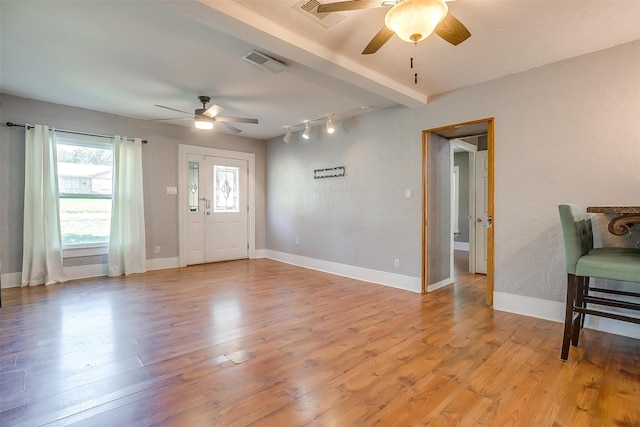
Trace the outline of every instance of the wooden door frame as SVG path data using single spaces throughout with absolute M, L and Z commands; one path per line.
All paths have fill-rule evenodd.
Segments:
M 428 147 L 427 143 L 429 134 L 448 129 L 487 122 L 488 179 L 488 213 L 492 220 L 492 227 L 488 229 L 487 238 L 487 271 L 486 302 L 489 306 L 493 306 L 494 276 L 494 236 L 495 230 L 494 187 L 495 172 L 494 159 L 495 144 L 494 143 L 494 117 L 488 118 L 465 122 L 424 130 L 422 134 L 422 231 L 422 270 L 421 285 L 422 293 L 425 294 L 427 286 L 426 282 L 428 265 L 426 261 L 428 253 L 427 226 L 428 219 L 426 205 L 427 207 L 428 197 L 427 187 L 428 177 L 427 163 L 428 157 Z
M 178 190 L 179 201 L 178 205 L 179 213 L 178 217 L 179 225 L 179 266 L 184 268 L 187 264 L 185 237 L 185 232 L 186 211 L 188 207 L 188 196 L 183 189 L 187 188 L 188 176 L 188 167 L 186 166 L 187 154 L 193 154 L 206 156 L 230 158 L 244 160 L 248 162 L 247 190 L 248 214 L 248 222 L 247 227 L 249 248 L 248 249 L 248 255 L 249 259 L 254 259 L 256 250 L 255 245 L 255 167 L 255 153 L 239 152 L 207 147 L 179 144 L 179 175 L 178 179 L 179 183 Z

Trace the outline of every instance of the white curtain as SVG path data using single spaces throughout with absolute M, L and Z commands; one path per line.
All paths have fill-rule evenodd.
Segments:
M 67 281 L 64 273 L 61 249 L 56 152 L 55 147 L 55 130 L 49 130 L 48 126 L 38 125 L 33 126 L 25 125 L 25 187 L 24 210 L 23 245 L 22 286 L 49 284 Z
M 144 212 L 141 138 L 135 138 L 133 142 L 124 137 L 114 136 L 114 151 L 113 197 L 109 251 L 108 259 L 109 275 L 114 276 L 133 273 L 141 273 L 146 271 L 146 256 Z

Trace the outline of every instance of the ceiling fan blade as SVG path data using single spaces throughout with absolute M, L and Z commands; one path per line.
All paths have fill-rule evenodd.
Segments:
M 344 11 L 370 8 L 382 6 L 382 0 L 353 0 L 351 1 L 344 1 L 324 4 L 320 4 L 317 9 L 317 13 L 323 13 Z
M 258 124 L 258 120 L 253 118 L 244 118 L 230 117 L 216 116 L 215 118 L 214 116 L 214 121 L 218 122 L 231 123 L 245 123 Z
M 204 115 L 210 118 L 213 118 L 223 110 L 223 107 L 214 104 L 202 113 Z
M 439 25 L 435 28 L 434 32 L 444 40 L 454 45 L 457 45 L 463 42 L 471 36 L 471 34 L 468 30 L 459 20 L 449 13 Z
M 217 128 L 224 131 L 228 133 L 236 134 L 241 132 L 241 130 L 235 127 L 223 122 L 216 122 L 218 121 L 214 122 L 214 123 Z
M 145 119 L 148 121 L 159 121 L 178 120 L 191 119 L 194 117 L 175 117 L 173 118 L 168 118 L 150 119 Z
M 180 110 L 165 106 L 161 105 L 154 104 L 154 106 L 170 110 L 183 113 L 190 115 L 193 115 L 191 114 L 193 113 Z
M 377 33 L 365 48 L 361 54 L 372 54 L 378 51 L 395 33 L 389 29 L 384 25 L 381 30 Z

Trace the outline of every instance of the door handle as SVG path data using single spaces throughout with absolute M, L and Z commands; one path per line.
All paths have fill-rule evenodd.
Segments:
M 206 209 L 209 209 L 210 207 L 210 200 L 208 198 L 204 197 L 200 198 L 197 200 L 204 201 L 205 201 L 205 205 Z

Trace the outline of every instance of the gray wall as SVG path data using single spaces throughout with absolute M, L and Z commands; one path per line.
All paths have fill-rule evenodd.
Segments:
M 563 301 L 565 290 L 564 257 L 557 205 L 566 202 L 588 205 L 637 205 L 640 197 L 640 42 L 631 43 L 513 75 L 435 97 L 422 109 L 393 108 L 372 112 L 338 124 L 336 134 L 330 137 L 322 135 L 317 127 L 310 141 L 301 142 L 298 133 L 290 145 L 275 137 L 267 144 L 267 249 L 417 277 L 421 276 L 421 160 L 422 130 L 491 117 L 495 117 L 495 292 L 559 301 Z M 347 166 L 347 177 L 313 181 L 313 168 Z M 616 244 L 640 246 L 640 238 L 616 239 Z M 414 199 L 403 199 L 404 188 L 413 188 Z M 393 258 L 402 258 L 401 271 L 393 269 Z M 295 245 L 295 236 L 300 236 L 300 245 Z M 606 231 L 596 230 L 596 234 L 606 235 Z
M 117 134 L 146 139 L 150 142 L 143 146 L 143 172 L 145 199 L 146 246 L 148 259 L 178 257 L 178 196 L 166 194 L 166 186 L 178 186 L 178 144 L 186 144 L 204 146 L 256 154 L 256 249 L 265 249 L 265 142 L 248 138 L 216 132 L 200 132 L 193 128 L 140 120 L 1 94 L 0 99 L 0 115 L 2 122 L 0 129 L 0 254 L 4 273 L 20 272 L 22 260 L 22 231 L 24 172 L 24 129 L 4 126 L 5 122 L 46 124 L 57 128 L 111 135 Z M 85 257 L 81 259 L 65 259 L 65 266 L 71 266 L 93 264 L 103 262 L 105 257 Z M 154 254 L 154 245 L 161 246 L 161 254 Z
M 267 153 L 267 231 L 267 249 L 350 265 L 414 275 L 420 275 L 421 231 L 421 145 L 415 143 L 417 129 L 397 127 L 392 124 L 412 113 L 404 108 L 390 108 L 336 122 L 336 133 L 330 137 L 324 135 L 322 126 L 312 128 L 311 139 L 305 142 L 297 132 L 290 144 L 285 144 L 280 137 L 269 142 Z M 346 177 L 313 180 L 314 169 L 320 169 L 345 165 Z M 413 199 L 404 199 L 404 189 L 413 189 Z M 402 261 L 400 270 L 393 268 L 396 257 Z M 299 236 L 299 245 L 294 243 Z
M 454 166 L 459 166 L 459 199 L 458 220 L 459 236 L 454 240 L 458 242 L 469 242 L 469 223 L 468 219 L 469 213 L 469 160 L 470 154 L 467 152 L 454 153 Z

